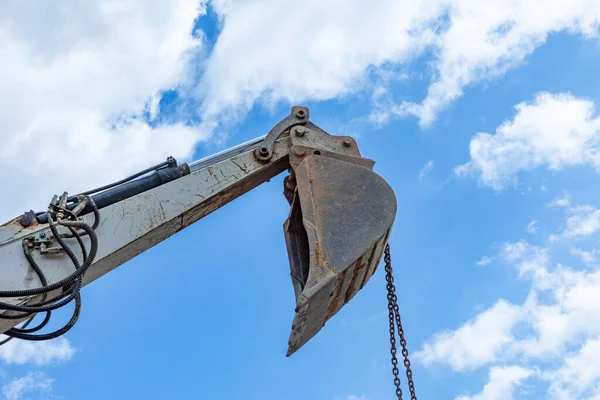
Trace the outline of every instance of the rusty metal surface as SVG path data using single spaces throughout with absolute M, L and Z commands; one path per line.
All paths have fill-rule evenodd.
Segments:
M 266 136 L 265 138 L 255 151 L 255 157 L 262 162 L 268 163 L 273 155 L 273 147 L 278 138 L 295 126 L 307 124 L 309 119 L 309 112 L 308 108 L 300 106 L 293 106 L 290 115 L 285 118 L 275 125 Z
M 292 145 L 297 145 L 313 149 L 313 151 L 328 151 L 332 154 L 344 155 L 348 156 L 361 157 L 359 149 L 354 139 L 348 136 L 335 136 L 327 133 L 312 122 L 308 122 L 305 126 L 293 128 L 290 137 L 292 141 Z M 297 134 L 302 131 L 301 135 Z
M 295 169 L 296 188 L 289 217 L 284 226 L 292 279 L 296 297 L 296 310 L 288 345 L 288 356 L 292 354 L 318 333 L 325 323 L 359 292 L 376 270 L 381 257 L 396 214 L 396 200 L 392 189 L 381 177 L 371 170 L 372 161 L 353 157 L 329 157 L 321 151 L 317 154 L 313 151 L 303 156 L 293 155 L 302 159 Z M 353 148 L 344 144 L 344 138 L 340 137 L 332 142 L 347 149 Z

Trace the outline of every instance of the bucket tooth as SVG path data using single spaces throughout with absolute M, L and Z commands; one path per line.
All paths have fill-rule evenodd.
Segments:
M 365 165 L 319 155 L 309 155 L 295 168 L 296 188 L 293 196 L 290 214 L 284 225 L 284 230 L 290 263 L 291 276 L 296 298 L 296 311 L 289 340 L 287 356 L 291 355 L 318 333 L 325 323 L 360 291 L 376 271 L 396 215 L 396 198 L 391 188 L 380 176 Z

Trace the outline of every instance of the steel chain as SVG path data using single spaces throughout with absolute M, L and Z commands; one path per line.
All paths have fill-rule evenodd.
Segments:
M 394 376 L 394 384 L 396 388 L 396 395 L 399 400 L 402 400 L 402 395 L 401 382 L 399 378 L 399 374 L 396 344 L 396 339 L 395 328 L 397 327 L 400 340 L 400 344 L 402 348 L 401 352 L 403 356 L 411 399 L 416 400 L 416 396 L 408 350 L 407 349 L 405 336 L 401 321 L 399 309 L 397 302 L 397 297 L 395 293 L 395 287 L 391 262 L 390 247 L 387 243 L 384 252 L 384 257 L 387 285 L 386 283 L 388 304 L 390 333 L 390 348 L 392 367 L 392 372 Z

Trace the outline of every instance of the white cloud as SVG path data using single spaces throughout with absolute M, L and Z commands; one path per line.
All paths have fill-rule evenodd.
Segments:
M 210 54 L 199 64 L 198 60 L 205 55 L 202 34 L 192 36 L 193 21 L 204 12 L 206 0 L 86 2 L 84 8 L 75 0 L 61 2 L 61 7 L 43 6 L 31 1 L 0 3 L 0 58 L 12 61 L 0 65 L 0 105 L 2 109 L 0 163 L 4 186 L 15 188 L 0 204 L 1 221 L 29 208 L 43 208 L 51 195 L 66 189 L 73 192 L 107 182 L 172 155 L 179 159 L 191 156 L 195 145 L 220 124 L 244 115 L 257 101 L 270 107 L 279 102 L 300 102 L 338 98 L 358 91 L 384 89 L 374 111 L 383 122 L 393 114 L 417 114 L 425 126 L 433 121 L 437 112 L 462 94 L 465 85 L 497 76 L 517 64 L 543 42 L 549 32 L 564 30 L 589 36 L 596 35 L 600 5 L 595 0 L 575 0 L 567 3 L 556 0 L 509 1 L 441 0 L 426 1 L 390 0 L 331 2 L 308 0 L 294 6 L 282 0 L 216 0 L 211 3 L 219 17 L 221 30 Z M 409 62 L 421 57 L 431 57 L 432 81 L 424 102 L 395 105 L 384 84 L 411 75 Z M 177 88 L 184 99 L 199 98 L 202 123 L 199 127 L 188 122 L 196 116 L 184 112 L 164 120 L 156 119 L 161 91 Z
M 210 119 L 222 113 L 236 115 L 246 112 L 257 100 L 269 105 L 277 101 L 296 102 L 328 99 L 371 88 L 376 96 L 372 119 L 383 123 L 393 115 L 417 115 L 424 126 L 431 124 L 440 110 L 462 95 L 465 87 L 475 82 L 497 77 L 519 64 L 539 46 L 544 43 L 549 32 L 568 31 L 590 37 L 597 34 L 600 6 L 595 0 L 577 0 L 566 2 L 558 0 L 504 1 L 449 0 L 417 1 L 374 0 L 367 4 L 358 0 L 349 0 L 342 3 L 311 0 L 302 2 L 302 6 L 290 6 L 288 2 L 277 0 L 260 0 L 249 3 L 242 0 L 222 0 L 213 3 L 222 20 L 223 29 L 208 63 L 199 92 L 204 99 L 203 115 Z M 368 82 L 366 77 L 371 72 L 392 67 L 393 74 L 403 78 L 408 73 L 400 67 L 425 54 L 431 56 L 432 78 L 425 98 L 420 104 L 409 101 L 395 104 L 388 92 L 382 98 L 378 83 Z
M 568 207 L 570 204 L 570 198 L 569 194 L 565 192 L 565 193 L 562 194 L 562 196 L 556 198 L 550 202 L 549 201 L 548 206 L 553 207 Z
M 474 369 L 492 361 L 498 360 L 514 339 L 511 333 L 512 328 L 522 317 L 521 309 L 503 300 L 499 300 L 489 309 L 479 314 L 455 331 L 444 331 L 436 334 L 430 341 L 425 343 L 420 351 L 416 352 L 414 357 L 427 365 L 438 363 L 444 363 L 450 365 L 454 370 L 461 371 Z
M 523 305 L 506 304 L 505 307 L 513 310 L 520 318 L 506 319 L 506 314 L 498 310 L 496 305 L 484 311 L 455 331 L 450 331 L 435 335 L 431 341 L 425 344 L 417 357 L 426 364 L 446 364 L 457 371 L 489 365 L 500 361 L 509 362 L 528 360 L 526 368 L 543 368 L 547 362 L 561 356 L 569 346 L 578 346 L 582 338 L 600 335 L 600 314 L 595 306 L 600 299 L 600 274 L 583 274 L 568 270 L 557 272 L 551 288 L 534 289 Z M 570 367 L 568 358 L 556 371 L 549 368 L 541 379 L 555 383 L 554 387 L 572 386 L 571 381 L 581 382 L 588 390 L 590 382 L 585 378 L 589 371 L 580 376 L 579 370 Z M 483 324 L 476 325 L 472 322 L 482 319 L 501 321 L 494 327 L 488 327 Z M 538 296 L 545 292 L 553 298 L 550 303 L 542 302 Z M 470 330 L 469 340 L 465 340 L 463 331 Z M 571 376 L 564 375 L 561 371 L 570 371 Z M 491 340 L 489 334 L 499 340 Z M 550 387 L 549 393 L 557 390 Z
M 537 220 L 533 220 L 527 225 L 526 230 L 528 233 L 532 234 L 536 234 L 538 230 L 539 226 L 538 222 Z
M 419 179 L 422 180 L 429 174 L 430 174 L 434 167 L 434 163 L 433 160 L 429 160 L 421 169 L 419 172 Z
M 588 237 L 600 230 L 600 210 L 588 205 L 569 208 L 567 211 L 569 215 L 563 228 L 558 234 L 551 235 L 550 240 L 569 239 L 574 239 Z
M 523 240 L 513 243 L 507 243 L 503 246 L 502 253 L 506 260 L 515 264 L 519 272 L 519 276 L 529 278 L 535 281 L 536 285 L 546 288 L 550 283 L 551 280 L 546 268 L 549 261 L 549 253 L 547 249 L 534 246 Z
M 75 350 L 67 339 L 63 337 L 47 341 L 40 341 L 36 342 L 32 341 L 14 340 L 8 342 L 0 347 L 0 359 L 8 364 L 15 364 L 19 365 L 31 363 L 37 365 L 46 365 L 58 362 L 68 361 L 72 358 L 76 350 Z
M 479 313 L 456 329 L 441 331 L 424 343 L 421 350 L 416 353 L 418 359 L 426 365 L 449 365 L 453 370 L 461 371 L 490 366 L 490 379 L 482 392 L 474 396 L 464 396 L 458 399 L 497 399 L 498 386 L 492 382 L 501 382 L 504 378 L 492 378 L 499 362 L 513 364 L 525 371 L 536 371 L 535 374 L 524 374 L 534 386 L 547 391 L 548 398 L 554 399 L 593 398 L 600 386 L 600 371 L 595 362 L 600 355 L 600 311 L 597 306 L 600 302 L 600 271 L 595 264 L 568 266 L 561 262 L 564 252 L 554 251 L 551 240 L 542 247 L 523 241 L 504 244 L 499 256 L 515 267 L 520 278 L 531 283 L 529 293 L 521 303 L 513 303 L 500 299 L 495 304 Z M 565 209 L 568 222 L 575 212 L 593 216 L 595 208 L 588 206 Z M 593 230 L 576 228 L 582 225 L 578 219 L 578 223 L 568 224 L 564 232 L 581 232 L 585 235 L 591 235 Z M 583 261 L 595 254 L 595 250 L 577 249 L 581 253 Z M 567 234 L 564 239 L 572 239 L 578 236 Z
M 369 68 L 407 61 L 422 51 L 435 40 L 435 27 L 431 22 L 443 14 L 442 1 L 417 2 L 384 0 L 374 0 L 367 4 L 359 0 L 349 0 L 342 3 L 310 0 L 290 6 L 289 2 L 277 0 L 262 0 L 250 2 L 233 1 L 216 2 L 216 9 L 223 21 L 223 29 L 214 47 L 199 89 L 200 96 L 204 98 L 203 115 L 209 119 L 223 113 L 246 112 L 258 98 L 269 104 L 278 101 L 293 101 L 320 100 L 338 97 L 364 89 Z
M 586 251 L 579 248 L 575 248 L 571 249 L 572 254 L 573 254 L 580 257 L 585 265 L 590 266 L 596 264 L 597 260 L 596 256 L 597 254 L 597 250 L 595 249 L 590 250 L 592 251 Z
M 29 372 L 26 376 L 15 379 L 4 385 L 3 384 L 2 391 L 6 400 L 22 400 L 26 394 L 32 392 L 38 392 L 46 395 L 51 391 L 54 380 L 41 372 Z
M 516 388 L 526 379 L 530 377 L 534 374 L 533 370 L 527 369 L 517 366 L 510 366 L 506 367 L 491 367 L 489 374 L 488 381 L 481 392 L 472 396 L 459 396 L 455 400 L 512 400 Z
M 478 266 L 484 266 L 490 264 L 492 260 L 491 257 L 487 256 L 483 256 L 476 264 Z
M 466 86 L 473 82 L 494 78 L 519 64 L 540 45 L 544 43 L 548 34 L 556 31 L 567 30 L 590 36 L 597 34 L 600 6 L 593 0 L 584 0 L 565 2 L 560 0 L 502 1 L 487 1 L 465 0 L 463 1 L 451 1 L 452 8 L 448 10 L 449 27 L 441 34 L 437 43 L 439 56 L 434 64 L 438 78 L 430 85 L 426 99 L 420 104 L 404 103 L 399 106 L 397 112 L 413 113 L 419 116 L 423 125 L 430 123 L 434 120 L 438 111 L 462 95 Z
M 0 119 L 0 167 L 4 187 L 10 189 L 0 202 L 2 221 L 31 207 L 45 207 L 53 194 L 68 190 L 72 192 L 120 178 L 127 172 L 146 167 L 171 155 L 181 159 L 190 156 L 196 143 L 204 137 L 204 133 L 186 123 L 186 119 L 148 122 L 143 113 L 155 114 L 157 93 L 185 85 L 193 68 L 191 58 L 201 50 L 201 39 L 192 36 L 193 21 L 203 10 L 201 0 L 151 1 L 126 0 L 118 2 L 90 1 L 83 3 L 71 0 L 61 2 L 60 7 L 50 3 L 42 5 L 35 1 L 0 2 L 0 59 L 11 61 L 0 64 L 0 106 L 3 110 Z
M 589 236 L 600 230 L 600 210 L 592 208 L 585 208 L 587 209 L 575 210 L 573 211 L 573 215 L 567 219 L 567 226 L 563 232 L 562 236 L 567 237 Z
M 565 359 L 564 363 L 559 369 L 548 374 L 545 378 L 551 382 L 549 392 L 555 399 L 568 399 L 581 398 L 587 392 L 593 391 L 597 395 L 600 388 L 600 364 L 598 361 L 600 358 L 600 338 L 595 338 L 586 341 L 576 354 L 571 355 Z
M 600 170 L 600 118 L 594 115 L 594 104 L 588 100 L 576 98 L 569 94 L 559 94 L 539 93 L 532 103 L 521 103 L 516 106 L 517 113 L 512 120 L 506 121 L 496 129 L 495 134 L 479 133 L 472 138 L 469 146 L 471 159 L 468 163 L 455 168 L 455 173 L 460 176 L 477 174 L 480 182 L 497 190 L 502 190 L 509 184 L 516 184 L 518 172 L 544 166 L 552 170 L 559 170 L 569 166 L 584 165 Z

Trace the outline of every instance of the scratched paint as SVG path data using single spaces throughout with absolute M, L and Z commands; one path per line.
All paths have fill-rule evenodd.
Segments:
M 272 162 L 267 165 L 257 162 L 251 152 L 246 153 L 183 177 L 105 208 L 101 210 L 101 221 L 96 231 L 99 243 L 97 258 L 85 276 L 84 284 L 88 284 L 146 250 L 255 187 L 284 171 L 288 163 L 287 140 L 276 143 Z M 21 240 L 43 229 L 47 229 L 47 225 L 37 225 L 27 228 L 22 228 L 17 218 L 3 225 L 0 231 L 0 253 L 2 260 L 2 272 L 0 276 L 0 287 L 7 290 L 35 287 L 41 285 L 37 277 L 33 277 L 21 248 Z M 72 273 L 72 266 L 66 255 L 42 256 L 36 251 L 33 255 L 44 271 L 49 283 L 57 281 Z M 4 332 L 19 321 L 0 320 L 0 332 Z M 77 256 L 81 257 L 78 247 L 72 238 L 70 243 Z M 85 243 L 89 248 L 89 238 L 83 237 Z M 91 216 L 87 216 L 88 222 L 91 222 Z M 22 302 L 22 298 L 15 301 Z

